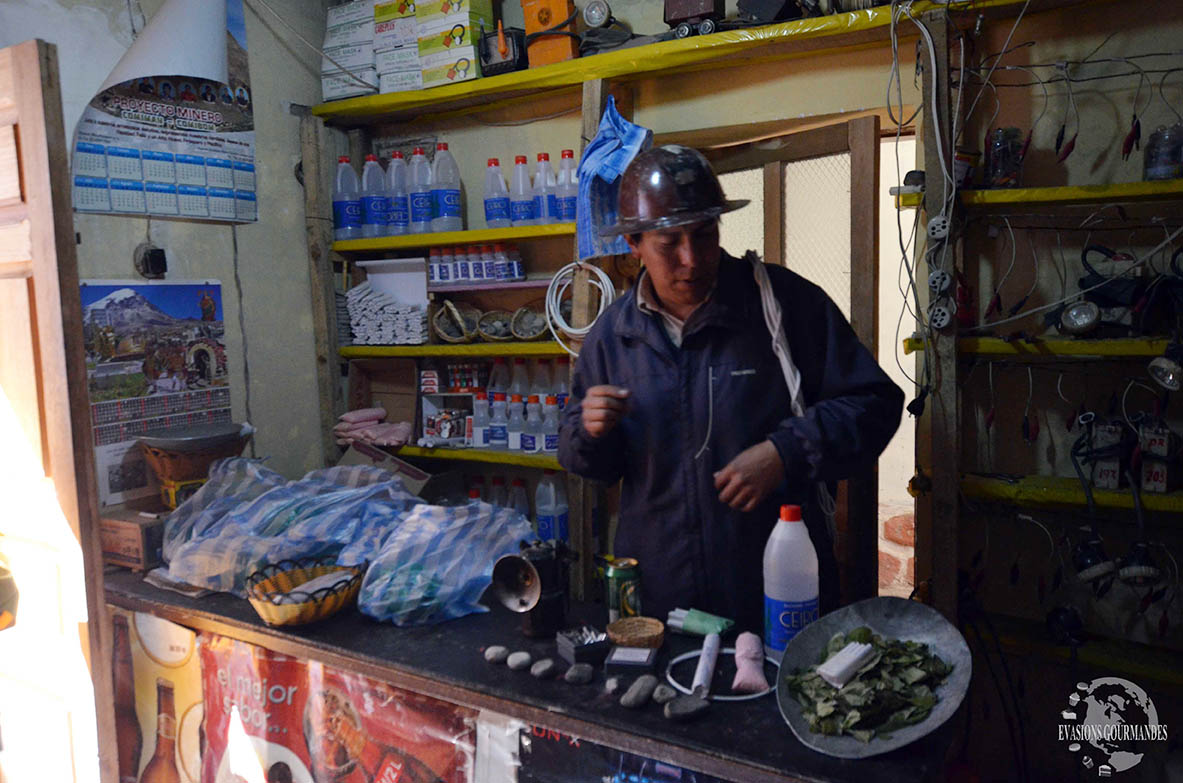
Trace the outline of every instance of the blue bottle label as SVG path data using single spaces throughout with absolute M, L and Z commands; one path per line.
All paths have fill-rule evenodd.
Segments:
M 432 195 L 430 191 L 421 191 L 409 193 L 410 211 L 410 218 L 412 223 L 418 223 L 429 222 L 432 217 Z
M 514 222 L 532 220 L 536 218 L 535 202 L 532 200 L 525 200 L 523 201 L 511 201 L 511 218 Z
M 508 274 L 510 280 L 524 280 L 525 278 L 524 267 L 521 261 L 509 261 Z
M 455 261 L 455 270 L 456 274 L 455 276 L 457 280 L 466 280 L 471 279 L 470 276 L 469 264 L 467 260 Z
M 438 282 L 439 276 L 439 266 L 438 262 L 428 264 L 428 282 L 433 283 Z
M 495 261 L 490 260 L 484 262 L 485 272 L 485 280 L 498 280 L 498 273 L 497 266 Z
M 557 433 L 550 433 L 545 435 L 544 440 L 544 450 L 547 452 L 557 452 L 558 448 L 559 437 Z
M 818 619 L 819 613 L 817 598 L 802 602 L 784 602 L 765 596 L 765 644 L 777 652 L 783 651 L 789 641 L 808 624 Z
M 493 198 L 485 199 L 484 203 L 485 207 L 485 217 L 487 222 L 498 220 L 510 220 L 510 200 L 506 197 Z
M 470 265 L 471 278 L 475 280 L 484 281 L 484 264 L 480 262 L 472 262 Z
M 555 519 L 556 535 L 557 539 L 566 542 L 569 540 L 568 533 L 568 512 L 564 512 L 557 515 Z
M 559 204 L 557 195 L 552 193 L 547 195 L 547 214 L 552 217 L 558 217 L 560 214 Z
M 334 223 L 337 228 L 352 228 L 360 227 L 362 220 L 362 207 L 360 199 L 359 200 L 345 201 L 338 200 L 333 202 Z
M 405 227 L 409 224 L 409 216 L 408 199 L 404 194 L 403 196 L 392 197 L 390 200 L 390 207 L 388 215 L 388 224 Z
M 539 514 L 537 517 L 537 533 L 539 538 L 544 541 L 554 540 L 556 537 L 556 517 L 553 515 L 545 515 Z
M 488 444 L 505 444 L 508 440 L 508 432 L 507 425 L 501 424 L 489 425 L 487 439 Z
M 388 199 L 384 196 L 371 196 L 362 197 L 363 224 L 368 225 L 386 225 L 387 219 Z
M 521 450 L 525 452 L 533 452 L 538 451 L 536 435 L 523 433 L 521 436 Z
M 481 448 L 488 445 L 488 440 L 489 428 L 486 426 L 474 426 L 473 431 L 473 445 L 477 448 Z
M 560 411 L 564 410 L 568 400 L 568 394 L 564 393 L 557 394 L 556 400 Z
M 431 193 L 432 199 L 432 217 L 460 217 L 460 189 L 433 189 Z
M 450 282 L 451 278 L 451 264 L 439 263 L 438 266 L 438 281 L 442 283 Z
M 558 199 L 558 213 L 562 222 L 573 222 L 576 218 L 576 204 L 577 198 L 573 196 Z

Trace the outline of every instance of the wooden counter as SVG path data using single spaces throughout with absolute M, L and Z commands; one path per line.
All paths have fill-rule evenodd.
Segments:
M 863 761 L 838 760 L 811 751 L 796 740 L 779 714 L 774 695 L 742 703 L 714 703 L 710 712 L 695 724 L 677 724 L 667 721 L 655 705 L 635 711 L 619 707 L 618 697 L 605 694 L 602 672 L 591 686 L 570 686 L 561 680 L 539 681 L 529 675 L 486 663 L 480 651 L 492 643 L 530 651 L 536 659 L 555 655 L 554 640 L 527 640 L 518 630 L 518 617 L 501 609 L 432 626 L 404 628 L 374 621 L 353 608 L 317 625 L 284 630 L 263 625 L 248 602 L 225 593 L 194 600 L 144 583 L 136 574 L 121 570 L 106 574 L 106 599 L 110 605 L 153 614 L 196 630 L 214 632 L 297 657 L 317 661 L 464 706 L 493 711 L 605 745 L 730 780 L 754 783 L 765 781 L 918 781 L 938 778 L 952 732 L 951 723 L 907 748 Z M 602 628 L 604 608 L 583 604 L 572 609 L 576 619 L 587 618 Z M 693 638 L 668 635 L 665 653 L 675 654 L 698 647 Z M 664 674 L 665 655 L 658 668 Z

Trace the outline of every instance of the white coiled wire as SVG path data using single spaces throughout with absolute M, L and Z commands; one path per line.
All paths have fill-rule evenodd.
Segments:
M 579 262 L 574 262 L 563 267 L 553 277 L 546 292 L 545 309 L 548 327 L 556 342 L 572 357 L 577 357 L 578 353 L 565 342 L 562 335 L 569 337 L 584 337 L 598 318 L 613 302 L 615 298 L 614 284 L 608 275 L 596 265 Z M 560 306 L 564 295 L 573 282 L 576 274 L 582 268 L 590 273 L 589 285 L 599 289 L 599 310 L 586 327 L 572 327 L 562 316 Z

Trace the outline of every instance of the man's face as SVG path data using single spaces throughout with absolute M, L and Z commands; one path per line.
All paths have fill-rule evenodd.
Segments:
M 715 285 L 720 258 L 718 220 L 712 219 L 703 222 L 660 230 L 644 232 L 638 236 L 627 237 L 628 244 L 635 255 L 644 263 L 659 299 L 668 307 L 695 307 L 705 301 Z

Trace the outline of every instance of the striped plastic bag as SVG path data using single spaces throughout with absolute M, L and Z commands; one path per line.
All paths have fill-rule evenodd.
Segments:
M 470 503 L 459 508 L 418 504 L 386 539 L 364 578 L 359 595 L 359 605 L 362 612 L 379 620 L 388 620 L 397 625 L 433 624 L 473 613 L 489 611 L 477 601 L 490 583 L 494 564 L 502 555 L 520 552 L 520 542 L 535 539 L 530 522 L 523 515 L 510 509 L 483 503 Z

